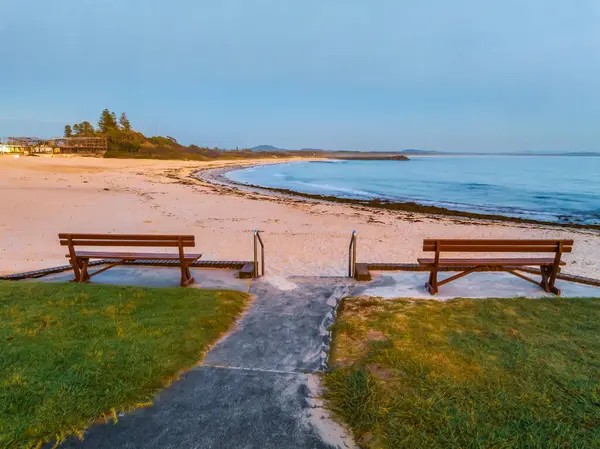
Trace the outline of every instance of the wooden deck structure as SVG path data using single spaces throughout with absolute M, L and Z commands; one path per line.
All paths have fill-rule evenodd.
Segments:
M 102 153 L 107 151 L 108 147 L 108 139 L 104 137 L 65 137 L 63 138 L 59 138 L 53 139 L 54 146 L 60 150 L 60 153 L 72 154 L 73 153 Z

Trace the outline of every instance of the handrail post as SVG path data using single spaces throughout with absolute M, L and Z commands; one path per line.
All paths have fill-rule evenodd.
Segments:
M 263 245 L 262 239 L 260 239 L 260 234 L 259 237 L 261 245 L 261 276 L 264 276 L 265 264 L 264 243 Z
M 353 255 L 353 276 L 356 276 L 356 270 L 357 250 L 357 234 L 355 230 L 354 232 L 354 236 Z
M 355 274 L 356 255 L 356 251 L 357 231 L 353 230 L 349 247 L 348 274 L 349 278 L 353 278 Z
M 255 228 L 253 235 L 254 233 L 254 271 L 253 276 L 254 278 L 258 277 L 258 253 L 257 255 L 258 250 L 257 233 L 258 232 Z
M 257 228 L 253 231 L 254 237 L 254 277 L 256 278 L 260 276 L 264 276 L 265 270 L 265 263 L 264 244 L 260 236 L 260 232 Z M 260 243 L 261 259 L 261 263 L 260 270 L 259 272 L 258 259 L 258 246 Z

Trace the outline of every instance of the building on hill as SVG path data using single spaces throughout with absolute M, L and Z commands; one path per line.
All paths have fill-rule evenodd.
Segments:
M 45 139 L 33 137 L 7 137 L 5 138 L 0 138 L 0 153 L 35 154 L 78 154 L 103 153 L 107 151 L 108 145 L 107 137 L 76 137 Z
M 0 139 L 0 152 L 5 153 L 43 153 L 52 152 L 52 148 L 47 140 L 34 137 L 6 137 Z

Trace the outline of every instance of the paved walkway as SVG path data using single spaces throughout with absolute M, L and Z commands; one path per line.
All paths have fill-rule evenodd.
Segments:
M 281 279 L 265 278 L 252 284 L 250 291 L 257 297 L 236 329 L 209 352 L 202 365 L 192 370 L 172 386 L 159 393 L 152 406 L 120 417 L 118 424 L 95 425 L 86 432 L 84 442 L 72 438 L 63 444 L 62 448 L 235 448 L 278 448 L 321 449 L 354 447 L 350 437 L 330 419 L 319 398 L 318 374 L 326 365 L 326 357 L 330 336 L 327 329 L 333 321 L 335 308 L 341 298 L 349 292 L 351 281 L 346 279 L 298 278 Z

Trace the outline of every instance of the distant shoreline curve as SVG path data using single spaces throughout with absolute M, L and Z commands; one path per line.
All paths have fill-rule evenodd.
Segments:
M 240 164 L 233 164 L 225 166 L 206 168 L 193 171 L 190 176 L 217 187 L 228 187 L 244 192 L 252 192 L 261 193 L 271 196 L 280 196 L 300 198 L 318 202 L 335 203 L 396 211 L 457 218 L 466 218 L 488 222 L 500 222 L 520 224 L 539 225 L 547 227 L 600 231 L 600 225 L 591 224 L 563 223 L 497 215 L 460 211 L 437 206 L 422 205 L 415 202 L 398 202 L 378 199 L 366 200 L 347 198 L 328 195 L 311 194 L 292 190 L 249 184 L 240 183 L 227 178 L 223 175 L 229 172 L 247 168 L 267 165 L 300 162 L 306 162 L 306 160 L 285 160 L 269 163 L 258 160 L 254 163 Z

